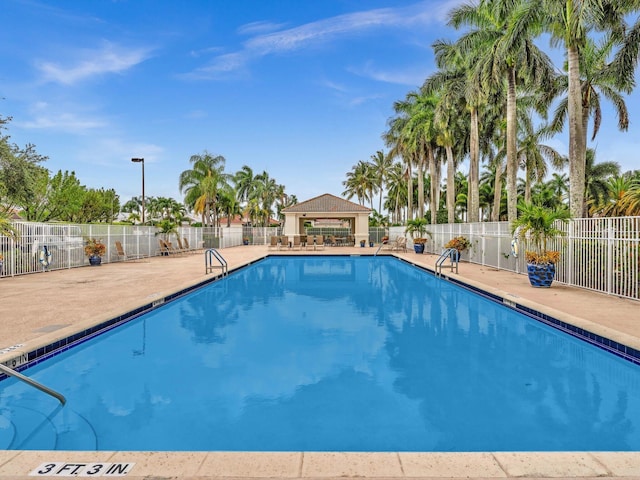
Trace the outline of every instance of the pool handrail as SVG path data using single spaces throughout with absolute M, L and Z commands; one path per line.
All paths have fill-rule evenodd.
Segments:
M 228 265 L 226 261 L 218 251 L 214 248 L 208 248 L 205 252 L 205 274 L 212 272 L 214 268 L 221 268 L 221 275 L 223 276 L 228 275 Z M 212 260 L 214 257 L 220 264 L 220 266 L 215 265 L 214 266 Z
M 60 393 L 50 388 L 45 386 L 34 380 L 12 369 L 1 363 L 0 364 L 0 371 L 4 373 L 9 376 L 12 376 L 28 384 L 49 395 L 54 397 L 59 400 L 62 405 L 66 405 L 66 398 Z
M 436 275 L 441 276 L 443 263 L 449 258 L 452 262 L 446 267 L 450 267 L 452 272 L 455 267 L 455 273 L 458 273 L 458 268 L 459 258 L 457 249 L 453 248 L 447 248 L 442 252 L 438 258 L 435 263 L 435 271 Z

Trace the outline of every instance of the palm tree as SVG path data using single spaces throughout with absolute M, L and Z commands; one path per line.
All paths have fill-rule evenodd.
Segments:
M 477 6 L 464 5 L 453 10 L 450 16 L 450 24 L 457 28 L 463 25 L 469 25 L 476 28 L 463 36 L 457 43 L 469 45 L 463 50 L 473 50 L 480 53 L 475 69 L 482 84 L 488 86 L 502 86 L 506 81 L 506 144 L 508 219 L 513 222 L 517 216 L 517 174 L 518 170 L 517 147 L 517 130 L 516 85 L 519 81 L 539 85 L 551 78 L 551 63 L 547 55 L 536 46 L 533 40 L 538 27 L 537 12 L 532 2 L 521 0 L 481 0 Z
M 588 124 L 589 118 L 593 116 L 593 129 L 591 140 L 595 139 L 599 131 L 602 119 L 602 112 L 601 97 L 608 99 L 614 107 L 618 121 L 618 128 L 622 131 L 628 130 L 629 120 L 627 108 L 621 92 L 630 92 L 630 84 L 622 85 L 615 66 L 607 62 L 616 44 L 612 36 L 608 35 L 598 44 L 588 37 L 582 47 L 580 63 L 581 96 L 582 142 L 586 149 Z M 557 106 L 551 126 L 555 132 L 560 132 L 563 128 L 568 111 L 568 100 L 565 96 Z M 555 90 L 555 95 L 565 94 L 568 87 L 568 78 L 565 74 L 557 78 Z M 585 196 L 585 209 L 581 216 L 587 216 L 586 207 L 588 200 Z M 585 169 L 585 178 L 587 173 Z
M 376 187 L 379 193 L 379 205 L 378 212 L 382 212 L 382 201 L 384 186 L 387 180 L 391 168 L 393 164 L 393 158 L 389 155 L 385 155 L 382 151 L 378 150 L 375 154 L 371 156 L 371 167 L 377 183 Z
M 254 187 L 255 189 L 254 180 L 254 176 L 253 171 L 248 165 L 244 165 L 241 169 L 233 175 L 233 180 L 237 194 L 238 201 L 247 201 L 251 194 Z
M 346 190 L 342 193 L 348 200 L 356 196 L 360 205 L 364 205 L 366 200 L 371 200 L 371 196 L 370 194 L 373 190 L 375 182 L 375 175 L 369 163 L 361 160 L 352 168 L 352 170 L 346 174 L 347 180 L 342 182 Z
M 559 170 L 566 164 L 566 158 L 559 153 L 551 146 L 541 143 L 541 140 L 549 136 L 549 131 L 547 127 L 543 126 L 535 130 L 530 117 L 526 117 L 522 123 L 523 129 L 518 151 L 519 164 L 525 169 L 525 181 L 524 202 L 531 202 L 531 188 L 533 182 L 542 183 L 547 174 L 547 161 L 555 168 Z
M 179 180 L 179 185 L 180 191 L 185 193 L 185 204 L 193 208 L 195 213 L 200 213 L 202 217 L 202 222 L 204 226 L 213 225 L 217 224 L 215 203 L 217 199 L 218 190 L 225 185 L 228 175 L 224 173 L 224 165 L 226 161 L 224 157 L 219 155 L 213 156 L 206 151 L 202 154 L 198 154 L 191 156 L 190 161 L 192 165 L 192 169 L 183 171 L 180 175 Z
M 585 178 L 586 178 L 584 190 L 585 194 L 585 204 L 592 205 L 603 202 L 607 195 L 608 189 L 608 182 L 610 178 L 619 175 L 620 167 L 616 162 L 606 162 L 596 163 L 595 158 L 595 150 L 589 148 L 587 151 L 585 167 Z
M 569 187 L 568 189 L 569 180 L 566 174 L 553 173 L 550 180 L 546 184 L 548 188 L 552 191 L 557 205 L 564 204 L 568 197 Z
M 584 107 L 589 108 L 590 103 L 583 105 L 582 77 L 581 73 L 585 46 L 590 32 L 600 30 L 611 34 L 615 40 L 621 39 L 626 22 L 624 16 L 638 6 L 636 0 L 585 0 L 577 1 L 555 0 L 536 0 L 535 2 L 541 16 L 540 22 L 550 34 L 554 45 L 562 44 L 566 50 L 567 66 L 567 109 L 569 129 L 569 166 L 570 188 L 570 209 L 573 217 L 580 218 L 584 215 L 585 189 L 586 138 L 584 122 Z
M 469 222 L 475 222 L 479 221 L 479 133 L 478 110 L 484 99 L 483 90 L 476 78 L 474 78 L 472 67 L 476 61 L 474 56 L 476 52 L 472 50 L 460 51 L 463 45 L 453 44 L 444 40 L 438 40 L 433 45 L 437 65 L 440 69 L 426 80 L 422 88 L 428 93 L 441 91 L 441 96 L 447 106 L 446 110 L 454 108 L 457 102 L 459 112 L 465 111 L 469 113 L 468 120 L 469 129 L 466 136 L 470 142 L 468 146 L 459 150 L 464 151 L 469 151 L 470 156 L 468 189 L 467 196 L 468 203 L 467 207 Z M 458 144 L 463 136 L 456 126 L 455 140 Z M 445 145 L 448 141 L 443 138 Z
M 627 214 L 628 208 L 626 202 L 629 200 L 625 198 L 634 185 L 634 182 L 628 177 L 618 175 L 607 179 L 606 186 L 607 190 L 605 195 L 590 201 L 590 213 L 598 216 L 611 217 L 623 216 Z
M 403 205 L 407 205 L 407 185 L 404 168 L 400 162 L 395 162 L 391 168 L 387 180 L 388 194 L 384 206 L 387 211 L 392 213 L 391 214 L 392 223 L 402 223 L 403 220 L 402 215 Z

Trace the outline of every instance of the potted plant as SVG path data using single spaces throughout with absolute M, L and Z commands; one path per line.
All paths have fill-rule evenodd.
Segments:
M 88 256 L 90 265 L 97 266 L 101 264 L 101 256 L 106 253 L 106 245 L 99 240 L 94 238 L 87 238 L 85 242 L 84 250 L 86 255 Z
M 243 245 L 249 245 L 249 237 L 243 237 Z
M 528 238 L 535 250 L 526 250 L 525 255 L 527 263 L 527 271 L 531 285 L 535 287 L 550 287 L 555 275 L 555 265 L 559 260 L 560 252 L 552 250 L 547 250 L 547 242 L 551 239 L 566 234 L 556 226 L 556 221 L 566 223 L 570 217 L 568 209 L 552 209 L 528 203 L 522 203 L 518 205 L 519 216 L 512 226 L 513 236 L 521 239 Z
M 463 236 L 455 237 L 445 244 L 445 248 L 449 249 L 452 248 L 457 251 L 457 256 L 456 261 L 459 261 L 461 253 L 471 247 L 471 243 L 470 240 Z
M 366 241 L 364 240 L 360 240 L 360 247 L 363 248 L 365 247 Z
M 417 253 L 421 254 L 424 252 L 425 244 L 427 240 L 426 236 L 431 237 L 431 233 L 427 229 L 427 222 L 426 218 L 417 218 L 407 221 L 407 227 L 405 233 L 409 234 L 413 237 L 414 251 Z

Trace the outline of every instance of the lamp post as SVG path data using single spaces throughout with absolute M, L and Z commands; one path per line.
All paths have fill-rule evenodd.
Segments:
M 141 163 L 142 167 L 142 223 L 144 226 L 145 220 L 145 187 L 144 166 L 144 158 L 132 158 L 131 161 L 135 163 Z

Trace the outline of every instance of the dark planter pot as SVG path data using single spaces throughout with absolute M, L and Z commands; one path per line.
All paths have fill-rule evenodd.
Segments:
M 530 283 L 534 287 L 539 287 L 546 288 L 550 287 L 553 281 L 555 274 L 555 264 L 542 265 L 532 264 L 527 264 L 527 271 Z
M 373 247 L 374 246 L 374 242 L 371 241 L 369 244 L 370 247 Z
M 414 244 L 414 249 L 415 253 L 420 254 L 422 254 L 424 251 L 425 245 L 423 244 Z
M 89 257 L 89 262 L 91 266 L 97 266 L 101 265 L 101 261 L 102 261 L 101 257 L 96 255 L 93 255 Z
M 452 255 L 454 261 L 459 262 L 460 261 L 461 253 L 460 251 L 456 251 L 456 252 L 452 254 Z
M 360 245 L 361 248 L 364 248 L 365 246 L 365 242 L 361 242 Z
M 245 245 L 249 245 L 249 241 L 247 240 L 243 240 L 243 244 Z

